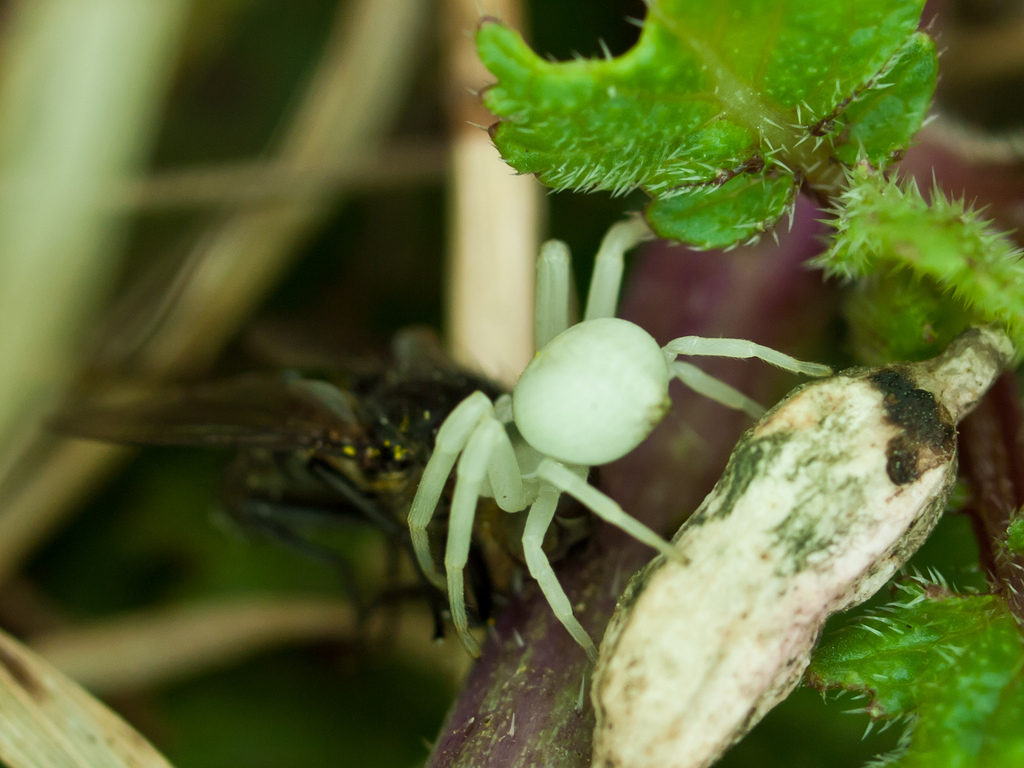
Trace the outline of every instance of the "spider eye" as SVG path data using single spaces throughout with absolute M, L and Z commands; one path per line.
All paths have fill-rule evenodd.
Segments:
M 664 354 L 654 338 L 633 323 L 615 318 L 603 318 L 578 324 L 563 332 L 542 349 L 523 373 L 513 393 L 513 409 L 516 425 L 527 442 L 543 454 L 568 463 L 592 466 L 607 463 L 623 456 L 639 444 L 662 418 L 669 405 L 668 392 L 669 373 Z

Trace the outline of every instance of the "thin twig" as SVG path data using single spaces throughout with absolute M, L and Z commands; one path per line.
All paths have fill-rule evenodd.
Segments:
M 260 596 L 172 606 L 119 615 L 90 626 L 63 629 L 33 638 L 32 647 L 68 676 L 95 693 L 105 694 L 144 689 L 185 679 L 283 645 L 324 641 L 356 642 L 374 632 L 369 628 L 361 635 L 353 607 L 348 601 L 304 596 Z M 404 659 L 419 658 L 425 667 L 444 671 L 453 685 L 462 677 L 469 660 L 453 636 L 444 644 L 428 643 L 433 620 L 426 610 L 418 611 L 409 608 L 398 615 L 399 632 L 382 639 Z
M 204 167 L 164 171 L 148 177 L 123 183 L 111 195 L 111 204 L 119 208 L 140 211 L 158 211 L 166 209 L 269 204 L 334 194 L 341 189 L 346 192 L 375 191 L 441 181 L 448 161 L 446 148 L 438 142 L 405 140 L 381 148 L 372 153 L 346 158 L 340 164 L 298 168 L 277 160 L 240 162 Z
M 544 204 L 541 186 L 531 177 L 519 177 L 501 161 L 486 132 L 477 127 L 493 121 L 474 93 L 493 79 L 477 59 L 472 34 L 483 11 L 518 25 L 523 17 L 519 0 L 493 0 L 485 4 L 472 0 L 446 0 L 444 14 L 445 49 L 449 52 L 448 104 L 452 138 L 450 249 L 447 300 L 448 335 L 454 359 L 511 387 L 533 354 L 532 321 L 534 268 Z

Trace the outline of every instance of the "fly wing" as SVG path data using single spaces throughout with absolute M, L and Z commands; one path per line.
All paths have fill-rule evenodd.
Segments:
M 312 450 L 329 452 L 350 446 L 366 438 L 359 402 L 351 393 L 325 381 L 280 373 L 247 375 L 207 384 L 185 387 L 148 387 L 144 385 L 113 385 L 70 398 L 50 422 L 50 429 L 59 434 L 117 443 L 143 445 L 235 446 L 279 450 Z

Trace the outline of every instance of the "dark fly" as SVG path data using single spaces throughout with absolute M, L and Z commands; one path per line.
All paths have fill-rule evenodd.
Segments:
M 406 515 L 439 427 L 456 404 L 478 389 L 493 397 L 501 392 L 492 384 L 455 366 L 445 357 L 432 333 L 409 329 L 395 336 L 391 361 L 317 377 L 297 372 L 249 374 L 216 382 L 184 387 L 106 386 L 71 397 L 51 423 L 54 430 L 63 434 L 124 444 L 226 447 L 238 450 L 224 481 L 224 504 L 228 513 L 242 524 L 336 567 L 350 596 L 363 609 L 374 606 L 361 596 L 347 562 L 308 535 L 310 527 L 361 522 L 382 530 L 400 551 L 411 552 Z M 519 542 L 516 535 L 494 530 L 509 517 L 496 509 L 494 515 L 482 511 L 470 583 L 479 619 L 488 618 L 495 585 L 516 569 L 517 552 L 501 542 Z M 421 573 L 419 591 L 427 593 L 439 621 L 445 598 Z M 549 548 L 562 549 L 578 537 L 579 525 L 569 525 Z M 431 537 L 440 551 L 444 541 L 445 515 L 440 515 Z

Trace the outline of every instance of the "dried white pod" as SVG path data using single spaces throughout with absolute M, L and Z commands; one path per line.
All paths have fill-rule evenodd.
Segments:
M 591 691 L 597 712 L 593 765 L 602 768 L 702 768 L 713 763 L 798 684 L 827 616 L 867 600 L 918 549 L 941 515 L 956 478 L 955 427 L 1014 358 L 1013 346 L 1003 332 L 977 327 L 960 336 L 940 357 L 921 363 L 852 370 L 798 388 L 765 415 L 738 443 L 718 484 L 673 539 L 686 558 L 686 565 L 659 557 L 634 576 L 621 599 L 603 641 Z

